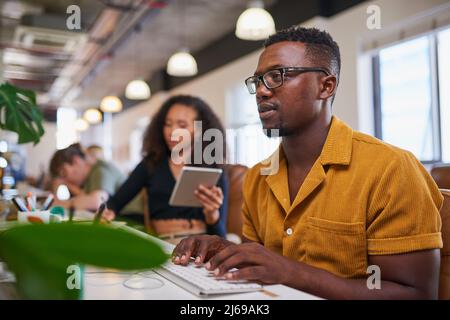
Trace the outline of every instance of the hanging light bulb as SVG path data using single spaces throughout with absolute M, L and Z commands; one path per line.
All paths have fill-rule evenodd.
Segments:
M 58 200 L 63 200 L 61 201 L 68 200 L 69 200 L 71 195 L 70 196 L 70 192 L 67 186 L 63 184 L 59 185 L 56 192 L 56 196 Z
M 237 20 L 235 33 L 238 38 L 245 40 L 261 40 L 265 39 L 271 35 L 275 33 L 275 24 L 273 19 L 271 15 L 264 9 L 264 5 L 262 1 L 258 0 L 256 1 L 251 1 L 249 4 L 249 8 L 242 13 Z
M 102 120 L 102 115 L 98 109 L 91 108 L 89 109 L 88 109 L 84 112 L 83 117 L 88 123 L 93 124 L 97 124 L 101 122 Z
M 167 73 L 172 76 L 177 76 L 181 77 L 186 76 L 195 76 L 198 72 L 197 64 L 194 58 L 187 49 L 182 49 L 171 56 L 168 62 L 167 67 Z
M 6 153 L 8 150 L 8 143 L 6 141 L 2 140 L 1 142 L 0 140 L 0 153 Z
M 105 96 L 101 101 L 100 105 L 100 109 L 104 112 L 108 112 L 112 113 L 119 112 L 122 110 L 123 106 L 121 100 L 116 96 Z
M 125 95 L 127 99 L 138 100 L 145 100 L 149 98 L 150 98 L 151 92 L 149 87 L 147 83 L 144 81 L 140 79 L 136 79 L 129 82 L 127 86 L 125 91 Z
M 3 169 L 7 167 L 8 163 L 6 159 L 4 157 L 0 157 L 0 168 L 4 168 Z
M 85 119 L 81 118 L 78 118 L 75 122 L 75 129 L 80 132 L 85 131 L 89 128 L 89 124 L 88 123 Z

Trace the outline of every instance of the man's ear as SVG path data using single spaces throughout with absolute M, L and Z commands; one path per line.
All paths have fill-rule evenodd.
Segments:
M 72 162 L 71 161 L 70 165 L 77 165 L 85 160 L 80 157 L 81 156 L 76 155 L 74 157 L 73 155 Z
M 319 97 L 324 100 L 325 100 L 331 97 L 335 94 L 337 87 L 337 80 L 336 76 L 332 75 L 328 75 L 330 76 L 323 77 L 321 80 L 321 91 Z
M 62 180 L 64 180 L 66 176 L 66 168 L 65 170 L 66 165 L 64 162 L 60 167 L 58 171 L 58 178 Z

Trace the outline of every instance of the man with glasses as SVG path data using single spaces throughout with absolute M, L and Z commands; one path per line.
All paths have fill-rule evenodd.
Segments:
M 201 236 L 185 239 L 174 250 L 173 263 L 186 265 L 191 257 L 218 276 L 233 280 L 246 279 L 270 284 L 279 283 L 326 298 L 335 299 L 406 299 L 437 298 L 440 257 L 439 250 L 442 245 L 439 212 L 443 199 L 436 185 L 421 164 L 410 153 L 353 130 L 332 114 L 332 105 L 337 88 L 340 70 L 340 54 L 338 45 L 328 33 L 312 28 L 291 27 L 268 38 L 254 75 L 244 80 L 250 94 L 255 94 L 262 126 L 269 132 L 277 131 L 282 138 L 279 149 L 271 156 L 279 159 L 279 168 L 268 175 L 260 174 L 265 166 L 261 163 L 249 170 L 244 183 L 243 228 L 244 244 L 235 245 L 217 237 Z

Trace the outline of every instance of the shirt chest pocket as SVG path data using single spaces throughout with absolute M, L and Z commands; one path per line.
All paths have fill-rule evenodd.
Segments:
M 311 265 L 328 271 L 340 276 L 348 278 L 365 275 L 367 263 L 367 257 L 365 228 L 363 222 L 349 223 L 339 222 L 322 219 L 314 217 L 308 217 L 307 224 L 307 234 L 306 255 L 307 263 Z

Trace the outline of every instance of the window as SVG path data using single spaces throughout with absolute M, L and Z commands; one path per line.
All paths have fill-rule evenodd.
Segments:
M 444 161 L 450 163 L 450 97 L 448 89 L 450 85 L 450 29 L 446 29 L 399 43 L 379 50 L 373 59 L 375 96 L 375 118 L 376 136 L 387 142 L 410 151 L 423 162 L 428 163 Z
M 78 141 L 77 133 L 76 129 L 75 122 L 77 118 L 77 113 L 75 109 L 69 108 L 61 108 L 63 107 L 57 109 L 57 126 L 56 139 L 57 149 L 62 149 L 67 147 L 71 144 Z
M 280 138 L 268 138 L 264 133 L 260 120 L 254 95 L 249 94 L 243 82 L 228 92 L 227 100 L 227 125 L 228 163 L 241 164 L 250 167 L 265 159 L 275 151 L 280 142 Z
M 442 160 L 445 162 L 450 162 L 450 28 L 438 34 L 438 46 L 439 68 L 439 88 L 440 86 L 439 94 L 441 129 L 442 153 Z
M 130 152 L 129 156 L 128 169 L 130 172 L 142 159 L 142 144 L 146 128 L 147 128 L 150 123 L 150 117 L 142 117 L 137 120 L 135 126 L 130 135 L 129 140 Z

